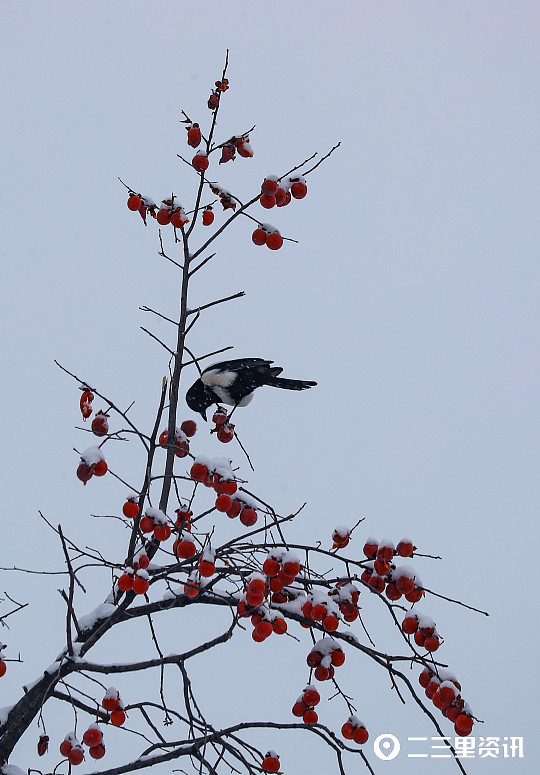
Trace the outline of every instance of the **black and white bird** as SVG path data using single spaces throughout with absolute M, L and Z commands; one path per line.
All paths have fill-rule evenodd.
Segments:
M 212 365 L 205 369 L 200 376 L 187 392 L 185 401 L 192 410 L 201 414 L 206 422 L 206 410 L 213 404 L 226 404 L 234 407 L 247 405 L 252 399 L 254 390 L 264 385 L 291 390 L 303 390 L 316 385 L 314 381 L 295 380 L 282 378 L 278 376 L 284 369 L 272 366 L 273 362 L 259 358 L 247 358 L 220 362 Z

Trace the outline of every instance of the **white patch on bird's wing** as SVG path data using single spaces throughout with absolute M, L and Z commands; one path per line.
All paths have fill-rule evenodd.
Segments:
M 237 372 L 233 371 L 220 371 L 215 369 L 211 369 L 204 372 L 201 376 L 201 381 L 207 386 L 215 389 L 217 386 L 227 388 L 233 383 L 237 376 Z
M 223 403 L 227 405 L 234 406 L 235 402 L 231 397 L 227 389 L 222 387 L 218 385 L 214 385 L 212 388 L 213 392 L 219 397 L 220 403 Z M 237 405 L 241 407 L 245 406 L 251 401 L 253 397 L 253 393 L 250 393 L 239 401 Z
M 213 384 L 212 387 L 213 392 L 217 395 L 221 403 L 233 406 L 235 402 L 231 399 L 229 392 L 226 389 L 219 385 Z

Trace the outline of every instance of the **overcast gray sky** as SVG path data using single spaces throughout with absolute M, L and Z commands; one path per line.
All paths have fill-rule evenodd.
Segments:
M 4 526 L 1 564 L 58 568 L 60 553 L 36 511 L 95 546 L 102 524 L 87 515 L 109 513 L 125 491 L 112 481 L 83 489 L 74 475 L 81 440 L 76 386 L 53 365 L 54 358 L 126 406 L 134 399 L 136 420 L 150 423 L 166 368 L 166 354 L 138 328 L 142 324 L 165 338 L 168 329 L 137 310 L 143 303 L 174 317 L 178 293 L 170 267 L 157 256 L 157 234 L 127 210 L 118 177 L 158 200 L 173 192 L 189 201 L 194 179 L 175 155 L 187 151 L 180 111 L 207 123 L 206 100 L 229 47 L 231 88 L 224 98 L 218 133 L 223 140 L 252 126 L 253 160 L 239 159 L 219 170 L 221 183 L 245 198 L 255 193 L 264 175 L 282 173 L 315 151 L 324 153 L 339 140 L 343 145 L 309 180 L 309 196 L 269 219 L 297 242 L 273 252 L 251 245 L 251 224 L 237 222 L 224 237 L 215 261 L 193 289 L 199 304 L 244 289 L 247 297 L 205 315 L 192 341 L 199 353 L 233 344 L 235 357 L 260 356 L 276 360 L 288 376 L 318 381 L 318 388 L 299 395 L 260 390 L 237 424 L 257 468 L 251 484 L 285 514 L 308 501 L 295 536 L 329 538 L 333 525 L 367 520 L 356 541 L 359 553 L 364 535 L 412 538 L 421 550 L 445 559 L 415 561 L 425 586 L 490 612 L 490 619 L 431 597 L 423 605 L 445 637 L 444 658 L 459 678 L 474 712 L 486 722 L 476 736 L 524 736 L 525 759 L 472 759 L 467 766 L 472 775 L 531 773 L 537 761 L 538 605 L 534 550 L 538 545 L 538 493 L 539 89 L 540 8 L 537 2 L 256 2 L 19 2 L 1 5 L 2 143 L 2 397 Z M 30 576 L 4 575 L 0 590 L 33 603 L 1 638 L 25 663 L 11 666 L 2 683 L 2 704 L 8 704 L 61 650 L 64 612 L 54 576 L 36 589 Z M 401 738 L 433 734 L 422 713 L 400 703 L 375 669 L 351 658 L 347 685 L 373 735 L 389 731 Z M 295 663 L 264 662 L 271 713 L 289 720 L 289 708 L 304 684 L 303 656 Z M 400 759 L 376 764 L 380 772 L 457 773 L 454 762 Z M 284 772 L 307 772 L 305 756 L 289 736 L 281 746 Z M 104 590 L 97 581 L 87 608 L 101 600 Z M 52 631 L 35 643 L 33 633 L 49 625 Z M 117 450 L 118 464 L 132 453 Z

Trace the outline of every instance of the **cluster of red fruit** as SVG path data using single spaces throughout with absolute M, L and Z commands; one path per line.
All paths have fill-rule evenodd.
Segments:
M 192 420 L 187 420 L 181 423 L 180 428 L 175 428 L 175 455 L 180 458 L 186 457 L 189 453 L 189 439 L 195 435 L 197 428 L 196 423 Z M 159 445 L 164 448 L 167 448 L 169 444 L 168 437 L 168 431 L 164 430 L 160 435 L 159 440 Z
M 81 454 L 81 461 L 77 469 L 76 474 L 78 478 L 85 485 L 94 475 L 98 477 L 104 476 L 107 472 L 108 468 L 107 464 L 101 451 L 98 447 L 90 447 Z
M 115 726 L 122 726 L 126 719 L 126 714 L 124 708 L 124 704 L 117 689 L 110 687 L 106 692 L 100 706 L 110 714 L 110 721 Z
M 419 578 L 409 566 L 396 566 L 390 562 L 396 554 L 401 557 L 412 557 L 415 548 L 411 540 L 404 537 L 395 547 L 392 541 L 385 539 L 379 542 L 376 539 L 369 537 L 363 548 L 364 555 L 374 563 L 365 569 L 361 576 L 361 580 L 366 583 L 373 589 L 381 594 L 384 590 L 388 599 L 395 601 L 404 596 L 408 602 L 417 603 L 424 595 L 424 591 Z
M 341 732 L 344 738 L 348 740 L 352 740 L 361 745 L 368 741 L 369 734 L 365 726 L 355 715 L 351 715 L 343 725 L 341 729 Z
M 318 719 L 318 715 L 314 708 L 320 701 L 320 695 L 316 688 L 312 685 L 308 685 L 304 689 L 302 694 L 297 699 L 292 708 L 293 715 L 297 717 L 302 717 L 303 721 L 308 724 L 317 723 Z
M 433 701 L 434 705 L 441 710 L 442 714 L 453 723 L 456 734 L 460 736 L 466 736 L 471 733 L 474 722 L 470 709 L 461 696 L 461 686 L 453 674 L 440 668 L 437 675 L 431 669 L 426 667 L 419 676 L 420 685 L 425 689 L 426 696 Z
M 245 135 L 238 137 L 234 136 L 222 146 L 222 151 L 219 165 L 235 159 L 235 153 L 238 152 L 238 155 L 247 158 L 253 157 L 254 153 L 251 145 L 249 141 L 249 135 Z
M 287 625 L 285 620 L 278 612 L 272 611 L 263 605 L 268 591 L 266 578 L 262 574 L 253 573 L 246 580 L 243 599 L 238 602 L 237 609 L 239 617 L 246 617 L 251 615 L 251 621 L 253 626 L 252 637 L 255 642 L 262 642 L 273 633 L 280 635 L 287 631 Z
M 271 601 L 274 603 L 284 603 L 289 601 L 289 596 L 284 589 L 293 584 L 301 569 L 301 565 L 298 557 L 293 551 L 277 549 L 270 552 L 263 564 L 263 571 L 266 575 L 268 588 L 271 593 Z
M 127 202 L 128 209 L 137 213 L 138 211 L 146 226 L 146 218 L 148 212 L 153 218 L 157 218 L 156 212 L 157 206 L 153 200 L 138 193 L 138 194 L 130 190 Z
M 230 442 L 233 438 L 235 425 L 229 422 L 228 419 L 227 411 L 221 407 L 218 407 L 213 415 L 212 420 L 215 426 L 211 431 L 211 433 L 216 433 L 218 440 L 224 443 Z
M 212 465 L 212 461 L 205 457 L 199 456 L 195 460 L 190 470 L 190 475 L 192 479 L 214 489 L 217 495 L 215 503 L 215 508 L 222 513 L 226 513 L 230 519 L 239 516 L 243 526 L 252 527 L 257 521 L 258 517 L 256 509 L 248 504 L 246 496 L 242 496 L 237 493 L 237 484 L 232 475 L 230 469 L 218 466 L 216 470 Z
M 435 624 L 430 617 L 417 611 L 409 611 L 404 618 L 402 622 L 402 630 L 407 634 L 414 635 L 414 640 L 417 645 L 424 648 L 428 651 L 433 652 L 439 648 L 441 642 L 440 637 L 436 630 Z
M 345 654 L 338 642 L 329 637 L 325 637 L 315 643 L 306 660 L 309 667 L 314 670 L 314 676 L 316 680 L 321 681 L 331 680 L 335 672 L 334 668 L 343 665 L 345 660 Z
M 170 199 L 162 200 L 160 208 L 156 204 L 148 198 L 130 191 L 127 203 L 128 209 L 135 212 L 139 212 L 145 224 L 147 212 L 156 219 L 157 223 L 163 226 L 170 224 L 176 228 L 183 228 L 190 220 L 187 216 L 183 207 L 177 204 L 174 199 Z M 202 220 L 205 225 L 209 225 L 213 220 L 213 213 L 209 213 L 211 214 Z
M 123 573 L 118 580 L 118 588 L 123 592 L 133 591 L 136 594 L 144 594 L 148 591 L 149 585 L 149 576 L 146 570 L 149 564 L 149 557 L 142 549 L 135 557 L 132 567 L 126 567 Z
M 279 231 L 274 227 L 268 224 L 260 223 L 252 234 L 252 240 L 254 244 L 260 246 L 265 245 L 272 250 L 276 250 L 282 247 L 283 243 L 283 238 Z
M 335 632 L 339 626 L 339 620 L 337 613 L 339 609 L 337 604 L 327 596 L 329 594 L 318 590 L 310 593 L 302 608 L 302 613 L 305 618 L 311 621 L 321 623 L 325 631 L 330 632 Z
M 99 759 L 103 757 L 106 751 L 103 741 L 103 735 L 97 724 L 91 724 L 84 733 L 82 741 L 89 749 L 89 754 L 95 759 Z M 73 733 L 68 733 L 60 745 L 60 753 L 67 758 L 70 765 L 79 765 L 84 759 L 84 751 L 82 746 Z M 42 739 L 47 736 L 41 736 L 38 745 L 38 752 L 41 756 L 47 750 L 48 738 L 45 740 Z
M 220 81 L 215 81 L 215 89 L 213 89 L 211 94 L 208 100 L 208 108 L 213 111 L 218 108 L 220 99 L 221 93 L 228 89 L 228 79 L 225 78 Z
M 281 207 L 290 204 L 291 198 L 300 199 L 305 197 L 307 193 L 307 186 L 305 180 L 302 176 L 281 180 L 276 176 L 267 176 L 261 185 L 261 193 L 259 201 L 265 209 L 270 209 L 276 206 Z
M 139 527 L 142 533 L 153 533 L 154 536 L 159 542 L 168 540 L 172 533 L 166 514 L 160 510 L 148 507 L 139 523 Z

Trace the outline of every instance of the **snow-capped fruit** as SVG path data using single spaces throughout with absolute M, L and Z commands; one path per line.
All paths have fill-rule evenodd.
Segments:
M 215 564 L 207 560 L 200 560 L 199 567 L 199 572 L 202 577 L 209 578 L 215 574 Z
M 260 203 L 265 209 L 269 209 L 273 208 L 276 204 L 276 196 L 272 195 L 261 194 L 259 199 Z
M 253 526 L 257 521 L 257 514 L 255 510 L 250 508 L 243 508 L 240 514 L 240 520 L 244 526 L 249 527 Z
M 101 703 L 101 705 L 106 711 L 110 712 L 115 710 L 119 706 L 120 700 L 118 691 L 111 686 L 107 691 Z
M 396 579 L 395 585 L 398 591 L 403 595 L 407 595 L 413 592 L 415 584 L 414 583 L 414 579 L 407 576 L 401 576 Z
M 302 698 L 305 704 L 309 706 L 313 706 L 317 705 L 320 701 L 320 695 L 316 688 L 312 687 L 307 687 L 304 691 Z
M 344 548 L 348 545 L 350 537 L 349 530 L 335 528 L 332 534 L 333 548 Z
M 277 190 L 279 186 L 277 180 L 275 180 L 270 178 L 266 178 L 261 185 L 261 194 L 268 196 L 275 196 Z
M 181 228 L 189 222 L 189 218 L 187 218 L 186 214 L 181 208 L 171 214 L 170 223 L 176 228 Z
M 263 570 L 265 574 L 269 577 L 276 577 L 280 569 L 280 564 L 277 560 L 272 557 L 268 557 L 263 564 Z
M 79 465 L 77 469 L 76 474 L 79 479 L 84 484 L 91 479 L 93 475 L 93 471 L 91 467 L 83 461 Z
M 139 507 L 136 501 L 129 498 L 123 505 L 123 514 L 128 518 L 133 519 L 137 517 L 139 513 Z
M 440 642 L 439 638 L 435 635 L 431 635 L 426 637 L 423 644 L 424 648 L 429 651 L 432 652 L 436 651 L 440 646 Z
M 267 247 L 272 250 L 276 250 L 282 247 L 283 243 L 283 238 L 279 232 L 273 232 L 268 235 L 266 242 Z
M 171 221 L 171 211 L 167 208 L 161 208 L 157 213 L 156 218 L 157 222 L 161 225 L 168 225 Z
M 72 747 L 67 756 L 69 763 L 74 766 L 79 765 L 83 761 L 84 757 L 84 752 L 80 744 Z
M 167 541 L 171 534 L 171 527 L 166 523 L 164 524 L 155 524 L 153 531 L 154 533 L 154 537 L 159 541 Z
M 414 547 L 412 542 L 406 539 L 402 539 L 396 546 L 396 552 L 399 556 L 404 557 L 409 557 L 413 555 Z
M 133 576 L 129 574 L 125 573 L 118 579 L 118 587 L 122 592 L 126 592 L 131 590 L 133 586 Z
M 246 139 L 241 139 L 237 144 L 237 149 L 238 153 L 241 157 L 248 158 L 253 157 L 254 153 L 252 148 L 250 144 Z
M 294 560 L 287 560 L 283 565 L 282 569 L 285 574 L 290 577 L 296 577 L 300 571 L 301 567 L 299 562 Z
M 412 614 L 408 614 L 402 621 L 402 629 L 404 633 L 409 634 L 413 634 L 417 631 L 418 627 L 418 621 L 416 615 Z
M 227 420 L 227 413 L 225 410 L 220 408 L 213 414 L 212 421 L 216 426 L 223 425 Z
M 133 583 L 132 589 L 135 594 L 144 594 L 148 591 L 149 585 L 149 581 L 146 579 L 139 576 L 135 576 Z
M 83 733 L 83 743 L 89 747 L 93 747 L 98 745 L 102 740 L 103 735 L 100 729 L 96 725 L 92 725 Z
M 354 742 L 361 745 L 365 743 L 369 739 L 369 734 L 363 725 L 354 730 L 353 737 Z
M 96 759 L 100 759 L 105 755 L 106 751 L 105 747 L 102 742 L 97 745 L 89 748 L 89 753 L 92 758 Z
M 142 202 L 140 197 L 134 194 L 133 194 L 128 197 L 127 204 L 128 208 L 132 211 L 137 211 L 140 209 Z
M 261 228 L 256 228 L 252 234 L 252 240 L 255 245 L 261 246 L 266 244 L 267 238 L 267 232 Z
M 93 472 L 95 476 L 100 477 L 106 474 L 108 470 L 108 466 L 105 460 L 101 459 L 95 464 Z
M 207 466 L 201 463 L 195 462 L 192 466 L 190 471 L 190 475 L 192 479 L 199 482 L 203 482 L 206 478 L 209 472 Z
M 223 443 L 228 443 L 233 439 L 234 435 L 234 425 L 229 423 L 223 423 L 218 429 L 216 434 L 219 441 Z
M 70 740 L 67 738 L 62 741 L 62 742 L 59 747 L 60 752 L 62 756 L 67 757 L 70 752 L 72 748 L 72 744 Z
M 201 131 L 198 123 L 194 123 L 187 131 L 187 142 L 191 147 L 196 148 L 200 145 L 202 137 L 201 136 Z
M 80 403 L 80 407 L 83 418 L 85 421 L 92 413 L 92 409 L 91 404 L 94 399 L 94 395 L 91 391 L 85 390 L 81 396 Z
M 122 726 L 126 719 L 126 715 L 124 711 L 120 709 L 116 709 L 111 712 L 110 717 L 111 723 L 115 726 Z
M 192 165 L 197 172 L 201 173 L 205 172 L 209 165 L 209 161 L 207 155 L 203 153 L 198 153 L 193 157 L 192 161 Z
M 304 182 L 300 181 L 295 181 L 292 185 L 290 191 L 293 198 L 297 199 L 301 199 L 305 197 L 307 193 L 307 186 Z
M 279 758 L 275 755 L 271 755 L 267 754 L 263 760 L 261 765 L 262 769 L 271 772 L 278 772 L 280 767 Z
M 363 551 L 364 555 L 369 559 L 374 559 L 377 553 L 378 547 L 378 543 L 374 541 L 368 539 L 368 541 L 364 544 Z
M 188 559 L 194 556 L 197 550 L 195 545 L 192 541 L 182 540 L 177 539 L 173 545 L 173 551 L 179 559 Z
M 202 217 L 202 221 L 203 225 L 208 226 L 212 224 L 214 220 L 214 215 L 213 211 L 211 207 L 207 207 L 203 212 Z
M 104 413 L 100 411 L 95 416 L 92 422 L 91 427 L 93 434 L 99 437 L 102 437 L 108 434 L 109 429 L 108 422 L 108 417 Z

